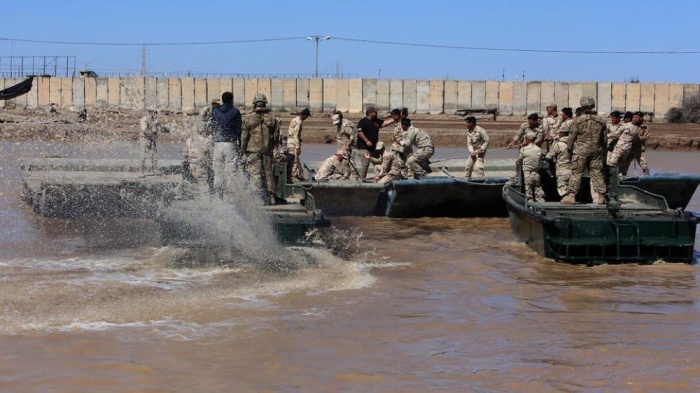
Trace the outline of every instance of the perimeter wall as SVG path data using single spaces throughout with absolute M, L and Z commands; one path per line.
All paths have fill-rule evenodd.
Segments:
M 550 82 L 423 80 L 356 79 L 261 79 L 217 78 L 146 78 L 140 77 L 112 78 L 35 78 L 33 88 L 29 93 L 12 100 L 0 101 L 0 108 L 30 108 L 47 107 L 53 103 L 62 108 L 140 109 L 151 106 L 178 112 L 195 112 L 226 91 L 233 92 L 235 106 L 249 106 L 255 93 L 264 93 L 273 109 L 309 107 L 313 111 L 329 112 L 336 109 L 346 112 L 362 112 L 367 105 L 374 104 L 381 110 L 405 107 L 416 113 L 443 114 L 454 114 L 457 110 L 497 108 L 500 116 L 522 116 L 534 112 L 543 113 L 546 105 L 553 102 L 562 108 L 567 106 L 577 108 L 582 95 L 595 96 L 599 113 L 606 114 L 613 110 L 641 111 L 653 113 L 660 121 L 670 107 L 681 105 L 684 98 L 700 93 L 700 84 L 648 83 L 618 83 L 596 82 L 578 83 Z M 0 79 L 0 89 L 11 86 L 24 80 L 20 79 Z

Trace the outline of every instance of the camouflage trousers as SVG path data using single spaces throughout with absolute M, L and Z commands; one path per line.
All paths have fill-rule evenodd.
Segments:
M 618 164 L 621 176 L 627 176 L 628 171 L 631 164 L 636 161 L 637 164 L 641 167 L 643 175 L 650 175 L 649 166 L 645 155 L 645 151 L 637 151 L 629 154 L 626 160 Z
M 602 152 L 598 152 L 591 155 L 585 156 L 579 156 L 574 154 L 571 159 L 572 165 L 572 172 L 569 181 L 569 188 L 568 195 L 576 195 L 580 188 L 582 175 L 587 168 L 590 174 L 591 190 L 599 195 L 604 195 L 606 192 L 605 178 L 603 172 L 603 165 Z
M 377 183 L 382 184 L 391 182 L 396 180 L 400 180 L 400 176 L 398 176 L 390 174 L 384 174 L 379 177 Z
M 156 143 L 155 139 L 142 137 L 140 138 L 141 152 L 141 164 L 140 168 L 142 172 L 150 171 L 153 172 L 158 168 L 157 163 L 157 156 Z
M 570 180 L 572 170 L 569 168 L 560 168 L 562 169 L 557 168 L 556 170 L 557 188 L 558 194 L 562 197 L 568 194 L 568 184 Z
M 406 166 L 408 167 L 407 176 L 408 179 L 425 177 L 427 173 L 422 167 L 421 165 L 427 164 L 429 160 L 434 154 L 434 147 L 426 147 L 424 148 L 418 148 L 416 152 L 409 157 L 406 162 Z
M 539 173 L 535 172 L 530 172 L 528 173 L 524 173 L 524 177 L 525 193 L 528 201 L 544 202 L 545 194 L 541 185 L 541 179 Z
M 300 156 L 294 152 L 290 151 L 288 156 L 287 167 L 288 173 L 291 173 L 291 178 L 303 181 L 305 178 L 303 168 L 300 160 Z
M 225 195 L 232 195 L 234 191 L 233 188 L 235 171 L 234 167 L 235 159 L 238 155 L 238 149 L 236 144 L 231 142 L 216 142 L 214 146 L 212 161 L 213 175 L 213 187 L 215 194 L 221 197 Z
M 356 160 L 356 167 L 358 170 L 360 179 L 365 181 L 367 174 L 370 164 L 370 160 L 363 156 L 367 153 L 371 153 L 366 149 L 357 149 L 357 157 L 360 159 L 359 166 Z
M 473 170 L 475 169 L 475 178 L 482 178 L 486 175 L 484 175 L 485 160 L 484 162 L 485 154 L 486 153 L 482 153 L 477 155 L 470 155 L 466 161 L 465 172 L 465 178 L 471 178 Z
M 271 202 L 271 196 L 274 194 L 275 184 L 272 161 L 272 157 L 264 153 L 250 153 L 246 165 L 246 172 L 252 194 L 257 195 L 260 197 L 265 205 L 269 205 Z

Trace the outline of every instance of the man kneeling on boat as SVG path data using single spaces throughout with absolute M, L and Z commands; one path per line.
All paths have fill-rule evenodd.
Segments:
M 375 167 L 375 172 L 374 183 L 387 183 L 396 180 L 404 179 L 405 177 L 404 169 L 405 163 L 402 157 L 404 146 L 394 142 L 389 150 L 385 150 L 384 144 L 380 141 L 377 145 L 377 149 L 382 151 L 380 158 L 368 157 L 369 153 L 365 155 Z
M 524 143 L 520 150 L 518 161 L 518 165 L 522 167 L 523 175 L 523 180 L 525 187 L 525 193 L 528 201 L 544 202 L 545 193 L 542 188 L 539 172 L 541 163 L 542 151 L 535 143 L 537 137 L 536 133 L 530 131 L 525 134 Z
M 319 168 L 317 173 L 314 177 L 316 181 L 325 181 L 332 180 L 349 179 L 350 175 L 350 167 L 344 164 L 349 156 L 350 148 L 349 146 L 344 149 L 340 149 L 333 155 L 324 161 Z

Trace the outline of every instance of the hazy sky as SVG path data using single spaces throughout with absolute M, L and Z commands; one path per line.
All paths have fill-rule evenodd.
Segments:
M 293 74 L 315 72 L 315 44 L 302 38 L 311 35 L 367 40 L 451 46 L 588 51 L 700 51 L 697 19 L 700 14 L 700 1 L 551 1 L 418 1 L 414 0 L 365 2 L 317 1 L 191 1 L 122 0 L 118 1 L 48 0 L 27 0 L 3 2 L 3 27 L 0 38 L 84 42 L 135 43 L 194 42 L 301 37 L 297 39 L 259 43 L 148 47 L 148 71 L 158 72 Z M 527 80 L 596 81 L 623 81 L 636 77 L 643 81 L 699 83 L 700 54 L 580 54 L 513 52 L 432 48 L 362 43 L 332 38 L 320 43 L 319 70 L 320 74 L 342 72 L 365 78 L 393 78 L 483 80 L 502 80 L 504 70 L 506 80 L 522 79 L 523 70 Z M 63 55 L 77 56 L 78 68 L 89 68 L 100 73 L 136 71 L 140 68 L 141 47 L 52 44 L 0 40 L 0 56 Z

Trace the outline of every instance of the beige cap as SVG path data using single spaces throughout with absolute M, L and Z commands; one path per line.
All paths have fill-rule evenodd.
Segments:
M 535 132 L 529 131 L 525 134 L 525 138 L 531 140 L 535 140 L 537 136 Z
M 382 141 L 378 141 L 380 142 L 377 142 L 375 150 L 380 150 L 384 148 L 385 147 L 383 142 Z
M 340 124 L 342 120 L 341 119 L 340 115 L 336 114 L 333 114 L 331 118 L 332 120 L 334 125 Z
M 550 104 L 545 107 L 547 108 L 558 108 L 558 105 L 555 103 L 550 103 Z

